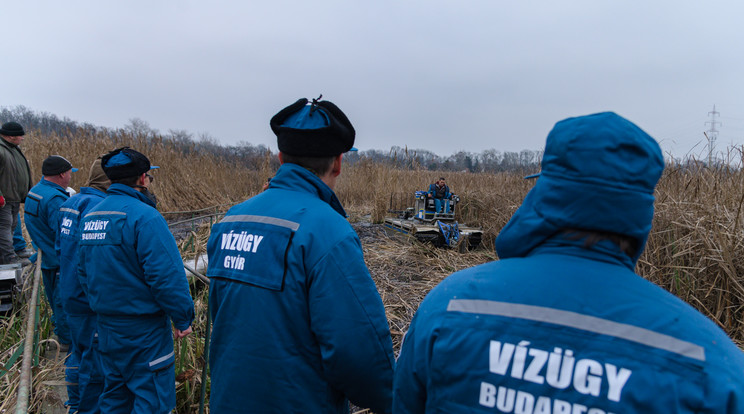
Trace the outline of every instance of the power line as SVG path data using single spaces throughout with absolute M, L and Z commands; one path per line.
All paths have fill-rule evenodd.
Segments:
M 716 111 L 715 103 L 712 111 L 707 114 L 711 117 L 711 120 L 706 122 L 705 124 L 710 124 L 710 129 L 704 134 L 708 140 L 708 165 L 712 167 L 713 152 L 716 140 L 718 136 L 718 130 L 716 129 L 716 125 L 721 125 L 721 122 L 716 121 L 716 117 L 720 115 L 720 113 Z

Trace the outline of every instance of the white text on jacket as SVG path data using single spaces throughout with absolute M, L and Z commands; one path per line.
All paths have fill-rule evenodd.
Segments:
M 631 370 L 608 363 L 601 363 L 592 359 L 575 359 L 573 350 L 554 347 L 553 352 L 529 347 L 530 341 L 522 341 L 517 344 L 507 343 L 491 340 L 489 350 L 489 369 L 492 373 L 538 384 L 546 384 L 552 388 L 563 390 L 573 386 L 573 390 L 581 394 L 599 397 L 606 380 L 606 397 L 609 401 L 620 402 L 623 388 L 632 374 Z M 513 390 L 483 382 L 481 386 L 480 401 L 481 405 L 493 407 L 498 397 L 503 398 L 510 396 L 513 401 L 516 395 Z
M 221 247 L 224 250 L 241 251 L 255 253 L 264 237 L 264 236 L 253 234 L 248 234 L 245 230 L 238 234 L 232 231 L 222 234 Z
M 101 240 L 106 239 L 106 232 L 100 232 L 101 230 L 105 231 L 109 223 L 109 220 L 92 220 L 84 223 L 83 231 L 100 231 L 93 233 L 83 233 L 81 237 L 82 240 Z
M 64 217 L 62 219 L 61 227 L 60 232 L 61 230 L 61 234 L 68 235 L 69 235 L 71 230 L 72 222 L 73 221 L 68 218 Z

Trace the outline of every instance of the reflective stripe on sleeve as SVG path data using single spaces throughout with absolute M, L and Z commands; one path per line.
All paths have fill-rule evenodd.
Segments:
M 112 211 L 94 211 L 96 212 L 87 213 L 85 217 L 100 215 L 122 215 L 126 216 L 126 212 Z
M 265 216 L 249 215 L 230 215 L 232 216 L 227 216 L 222 219 L 221 222 L 246 222 L 261 223 L 273 225 L 290 229 L 290 230 L 295 231 L 299 228 L 300 224 L 298 223 L 283 219 Z
M 646 329 L 574 312 L 538 306 L 483 300 L 451 299 L 446 310 L 477 314 L 482 314 L 509 317 L 549 323 L 614 337 L 638 343 L 701 361 L 705 361 L 705 349 L 699 345 Z

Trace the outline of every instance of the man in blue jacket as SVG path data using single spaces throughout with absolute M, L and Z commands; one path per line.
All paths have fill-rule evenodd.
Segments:
M 98 412 L 98 399 L 103 389 L 103 380 L 97 347 L 96 332 L 96 317 L 80 284 L 77 273 L 78 263 L 78 242 L 80 237 L 78 226 L 82 217 L 105 198 L 110 183 L 101 166 L 101 158 L 97 158 L 91 167 L 88 183 L 80 191 L 62 204 L 60 208 L 60 226 L 56 244 L 60 267 L 60 279 L 59 290 L 71 335 L 72 345 L 67 363 L 66 377 L 70 411 L 85 414 Z M 77 363 L 77 369 L 72 365 Z
M 100 411 L 106 413 L 169 413 L 175 406 L 175 363 L 171 320 L 174 326 L 176 339 L 192 333 L 191 324 L 194 318 L 194 309 L 178 248 L 165 220 L 155 207 L 155 203 L 148 195 L 150 161 L 143 154 L 126 147 L 107 153 L 102 159 L 102 168 L 111 182 L 106 198 L 88 212 L 81 220 L 78 230 L 80 235 L 78 277 L 91 308 L 96 313 L 99 347 L 105 382 L 103 393 L 99 400 Z
M 394 361 L 391 338 L 383 304 L 365 264 L 359 239 L 345 218 L 346 214 L 333 190 L 341 169 L 342 154 L 352 148 L 356 132 L 344 113 L 331 102 L 301 99 L 274 115 L 269 124 L 278 138 L 280 167 L 266 191 L 230 209 L 223 220 L 214 226 L 208 243 L 211 314 L 214 322 L 210 352 L 211 382 L 210 410 L 214 413 L 254 412 L 259 413 L 348 413 L 348 401 L 382 414 L 391 412 Z
M 55 243 L 59 227 L 59 207 L 70 197 L 66 189 L 69 185 L 73 172 L 77 171 L 68 160 L 58 155 L 52 155 L 44 160 L 42 166 L 42 179 L 29 192 L 25 199 L 24 216 L 26 227 L 33 242 L 42 253 L 42 260 L 41 264 L 43 281 L 46 295 L 52 312 L 52 317 L 55 327 L 55 332 L 63 348 L 68 348 L 71 341 L 70 333 L 62 303 L 59 296 L 59 263 L 55 247 Z
M 455 273 L 430 292 L 420 306 L 406 336 L 398 362 L 394 388 L 394 412 L 401 413 L 449 412 L 605 414 L 610 413 L 744 413 L 744 356 L 720 328 L 680 299 L 633 273 L 650 231 L 653 215 L 654 189 L 665 165 L 658 143 L 634 124 L 612 112 L 561 120 L 548 135 L 540 177 L 518 210 L 496 239 L 496 250 L 501 260 Z

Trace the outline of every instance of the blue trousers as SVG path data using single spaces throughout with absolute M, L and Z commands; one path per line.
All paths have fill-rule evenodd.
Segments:
M 52 321 L 55 327 L 54 331 L 61 343 L 67 344 L 71 344 L 71 336 L 69 327 L 67 323 L 67 319 L 60 296 L 59 287 L 59 268 L 54 269 L 42 269 L 42 275 L 46 297 L 52 311 Z
M 23 236 L 22 226 L 21 224 L 20 215 L 18 212 L 16 219 L 17 223 L 14 230 L 13 237 L 13 246 L 15 251 L 19 251 L 23 250 L 28 246 Z
M 68 411 L 73 413 L 78 411 L 79 401 L 79 355 L 74 352 L 72 346 L 70 346 L 68 355 L 65 361 L 65 379 L 68 384 L 66 387 L 67 388 L 68 400 L 63 404 L 70 410 Z
M 445 214 L 449 214 L 450 199 L 441 199 L 435 198 L 435 209 L 437 213 L 442 212 L 442 205 L 444 204 L 444 211 L 443 211 Z
M 93 414 L 99 412 L 98 400 L 103 391 L 104 381 L 101 365 L 96 327 L 96 314 L 78 314 L 68 313 L 67 318 L 72 336 L 72 343 L 70 360 L 77 359 L 78 363 L 78 370 L 66 370 L 66 380 L 71 383 L 75 383 L 79 385 L 67 387 L 69 400 L 68 405 L 72 413 L 76 408 L 79 414 Z
M 104 389 L 99 401 L 101 413 L 163 414 L 168 413 L 176 406 L 175 379 L 175 362 L 171 324 L 169 319 L 166 315 L 151 317 L 122 316 L 118 317 L 98 315 L 99 346 L 105 382 Z

